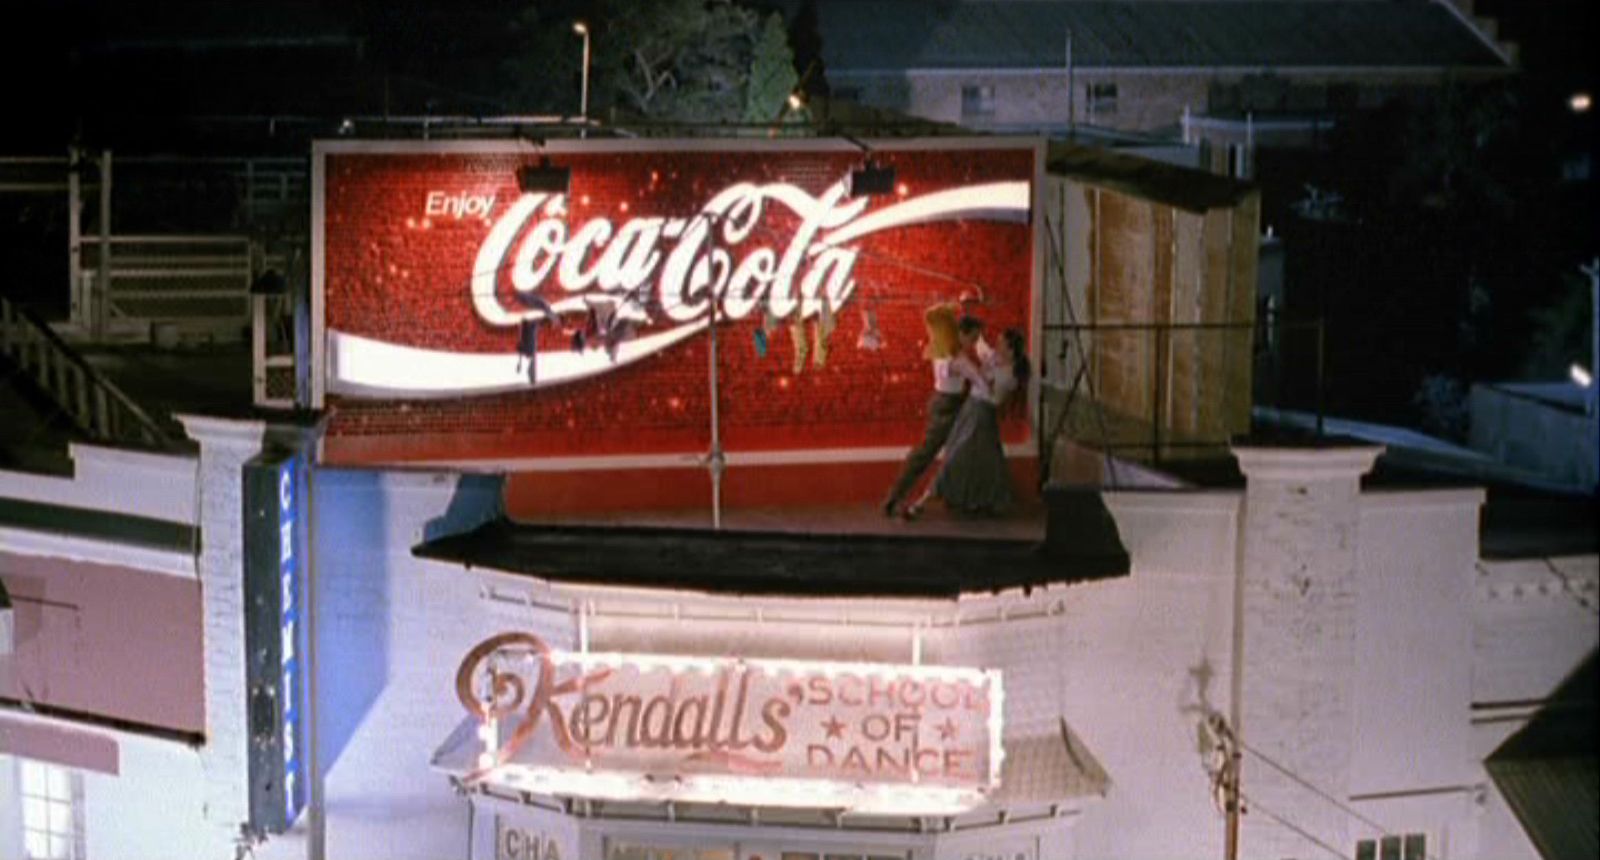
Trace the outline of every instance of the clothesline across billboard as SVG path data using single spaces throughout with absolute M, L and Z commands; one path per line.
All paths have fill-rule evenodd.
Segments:
M 851 195 L 847 177 L 870 157 L 843 141 L 711 147 L 702 144 L 604 142 L 536 152 L 524 146 L 327 144 L 319 147 L 320 239 L 316 259 L 325 351 L 323 385 L 334 416 L 329 436 L 409 436 L 419 458 L 463 435 L 487 440 L 498 455 L 547 456 L 703 451 L 709 441 L 711 331 L 716 327 L 719 431 L 728 448 L 773 451 L 904 445 L 915 435 L 928 388 L 921 315 L 933 302 L 962 300 L 991 330 L 1033 330 L 1036 257 L 1032 206 L 1039 155 L 1034 142 L 905 145 L 872 151 L 870 161 L 895 170 L 896 184 L 889 195 Z M 566 189 L 519 184 L 518 170 L 545 163 L 569 171 Z M 1007 442 L 1027 437 L 1027 410 L 1017 409 L 1003 423 Z

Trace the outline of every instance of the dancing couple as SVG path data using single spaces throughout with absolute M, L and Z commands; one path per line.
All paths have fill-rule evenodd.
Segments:
M 1025 389 L 1031 370 L 1022 333 L 1008 328 L 994 349 L 982 339 L 982 321 L 958 313 L 958 305 L 944 304 L 931 307 L 924 316 L 929 339 L 923 353 L 932 366 L 934 389 L 928 405 L 928 421 L 923 442 L 909 454 L 899 476 L 882 505 L 884 515 L 913 520 L 921 514 L 930 498 L 936 495 L 954 512 L 992 515 L 1007 512 L 1015 500 L 1001 442 L 998 414 L 1016 392 Z M 941 451 L 945 459 L 932 484 L 911 504 L 899 507 Z

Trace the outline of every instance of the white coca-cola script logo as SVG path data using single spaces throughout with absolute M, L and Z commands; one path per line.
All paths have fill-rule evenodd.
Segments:
M 737 321 L 763 305 L 775 318 L 785 319 L 797 309 L 807 318 L 819 312 L 824 301 L 840 309 L 856 288 L 851 276 L 858 252 L 832 241 L 818 241 L 819 231 L 837 229 L 857 218 L 866 207 L 866 198 L 843 202 L 846 188 L 840 183 L 816 198 L 791 185 L 741 183 L 722 191 L 691 218 L 639 217 L 615 228 L 608 218 L 595 218 L 569 231 L 563 195 L 526 194 L 514 203 L 492 229 L 477 255 L 472 296 L 479 317 L 494 325 L 515 325 L 521 320 L 586 310 L 596 297 L 617 302 L 641 323 L 650 321 L 642 308 L 653 298 L 669 320 L 683 324 L 708 315 L 717 301 L 719 316 Z M 543 306 L 509 311 L 493 292 L 496 279 L 518 235 L 522 237 L 509 268 L 513 290 L 524 295 L 541 290 L 553 277 L 567 297 Z M 751 237 L 772 202 L 789 208 L 801 221 L 780 250 Z M 542 207 L 543 216 L 522 230 Z
M 425 397 L 541 388 L 592 376 L 661 351 L 705 328 L 712 320 L 741 320 L 759 312 L 780 320 L 842 310 L 856 293 L 857 240 L 875 232 L 913 224 L 970 218 L 1026 222 L 1029 210 L 1029 183 L 1014 181 L 965 186 L 898 201 L 868 214 L 866 198 L 848 198 L 842 181 L 816 196 L 788 183 L 736 183 L 717 194 L 690 217 L 637 216 L 618 225 L 603 217 L 571 224 L 564 194 L 524 193 L 495 222 L 478 250 L 470 282 L 470 299 L 477 316 L 492 326 L 521 328 L 524 347 L 514 354 L 455 353 L 393 344 L 336 331 L 330 333 L 330 390 L 349 395 Z M 602 348 L 538 352 L 528 331 L 553 319 L 576 313 L 598 314 L 610 339 Z M 785 209 L 799 225 L 784 237 L 769 224 L 773 208 Z M 498 287 L 507 275 L 511 290 Z

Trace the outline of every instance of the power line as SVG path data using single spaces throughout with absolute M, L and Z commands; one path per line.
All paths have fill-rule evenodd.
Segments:
M 1333 856 L 1342 860 L 1346 857 L 1346 853 L 1284 817 L 1279 815 L 1252 798 L 1240 791 L 1240 798 L 1253 810 L 1261 812 L 1280 825 L 1297 834 L 1302 838 L 1323 849 Z
M 1342 813 L 1377 831 L 1379 836 L 1396 836 L 1403 835 L 1366 816 L 1315 785 L 1308 780 L 1241 740 L 1237 740 L 1238 746 L 1298 785 L 1331 804 Z M 1425 860 L 1438 860 L 1437 855 L 1424 851 Z M 1308 836 L 1323 845 L 1327 847 L 1325 843 Z M 1336 851 L 1337 855 L 1343 857 L 1343 853 Z M 1299 830 L 1292 825 L 1284 824 L 1294 829 Z

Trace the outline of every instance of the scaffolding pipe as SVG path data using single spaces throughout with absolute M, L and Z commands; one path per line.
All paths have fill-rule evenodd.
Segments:
M 717 302 L 714 295 L 710 303 L 710 327 L 709 372 L 708 376 L 710 399 L 710 449 L 706 460 L 711 479 L 712 501 L 712 530 L 721 530 L 721 480 L 725 465 L 725 459 L 720 442 L 719 417 L 718 337 L 717 330 Z
M 91 304 L 91 337 L 98 342 L 105 334 L 110 296 L 111 262 L 111 201 L 112 159 L 110 150 L 106 149 L 101 152 L 100 167 L 99 210 L 99 255 L 96 281 Z

